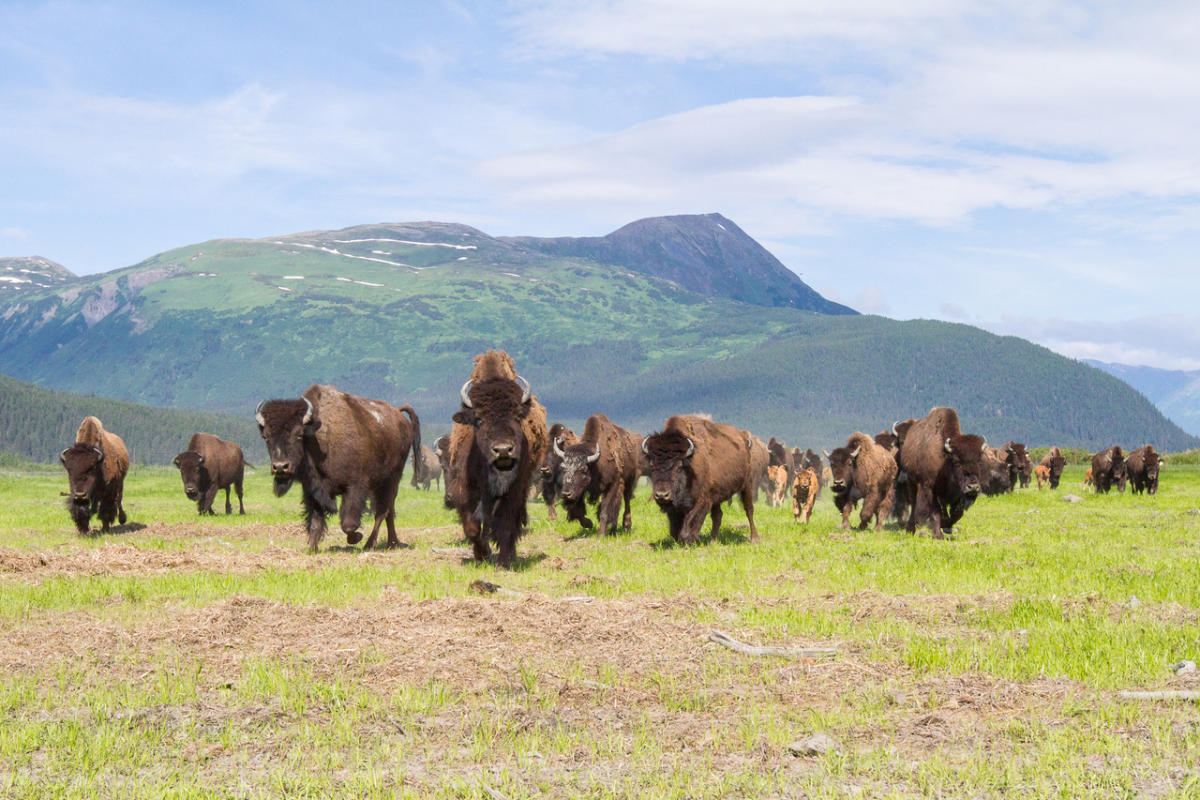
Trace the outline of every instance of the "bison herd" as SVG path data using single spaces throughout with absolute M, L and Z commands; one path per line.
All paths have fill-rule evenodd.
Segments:
M 478 561 L 489 559 L 494 546 L 498 565 L 512 567 L 518 539 L 528 524 L 526 503 L 532 489 L 542 496 L 552 520 L 560 502 L 571 522 L 606 533 L 632 529 L 631 503 L 639 477 L 647 476 L 654 501 L 666 516 L 671 537 L 682 544 L 696 543 L 707 516 L 714 536 L 720 529 L 724 504 L 739 496 L 747 518 L 751 542 L 759 539 L 753 507 L 760 489 L 776 507 L 790 494 L 795 521 L 807 524 L 817 495 L 827 485 L 845 529 L 859 504 L 859 527 L 880 529 L 889 516 L 903 523 L 910 534 L 925 523 L 937 539 L 957 523 L 980 495 L 1008 492 L 1031 485 L 1058 487 L 1066 460 L 1056 446 L 1035 467 L 1025 445 L 1011 441 L 995 449 L 981 436 L 963 432 L 954 408 L 935 407 L 924 418 L 901 421 L 875 436 L 855 431 L 842 446 L 825 452 L 827 467 L 813 450 L 788 449 L 774 437 L 766 443 L 752 433 L 698 414 L 669 416 L 662 429 L 641 437 L 598 413 L 588 418 L 580 436 L 559 422 L 547 427 L 546 412 L 506 352 L 491 350 L 476 357 L 449 434 L 436 440 L 432 449 L 422 445 L 416 410 L 348 394 L 330 386 L 312 385 L 299 398 L 265 400 L 254 413 L 269 456 L 275 494 L 281 497 L 299 482 L 309 549 L 315 552 L 327 528 L 326 517 L 335 513 L 350 545 L 362 541 L 361 522 L 369 500 L 375 523 L 364 547 L 375 547 L 381 525 L 387 523 L 387 547 L 396 547 L 395 502 L 401 474 L 412 454 L 412 485 L 427 489 L 437 481 Z M 114 520 L 126 523 L 121 494 L 130 459 L 123 442 L 93 417 L 87 417 L 61 459 L 70 479 L 68 509 L 79 531 L 86 532 L 94 514 L 106 532 Z M 240 514 L 245 458 L 239 445 L 198 432 L 173 462 L 181 474 L 185 493 L 201 514 L 212 514 L 216 493 L 225 490 L 225 513 L 232 514 L 231 490 L 237 493 Z M 1149 444 L 1126 455 L 1117 445 L 1094 455 L 1088 475 L 1097 493 L 1131 484 L 1133 492 L 1156 493 L 1161 458 Z

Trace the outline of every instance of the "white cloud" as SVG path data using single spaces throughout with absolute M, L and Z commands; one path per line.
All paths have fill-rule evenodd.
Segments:
M 0 227 L 0 237 L 23 241 L 31 238 L 32 232 L 23 228 L 12 226 Z
M 1089 358 L 1102 361 L 1188 371 L 1200 369 L 1200 317 L 1168 314 L 1112 321 L 1087 320 L 1083 321 L 1052 318 L 1015 316 L 1003 317 L 999 320 L 975 323 L 980 327 L 1001 335 L 1015 335 L 1043 345 L 1056 352 L 1077 359 Z

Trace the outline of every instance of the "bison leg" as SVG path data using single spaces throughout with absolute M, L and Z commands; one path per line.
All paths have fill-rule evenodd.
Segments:
M 547 507 L 547 512 L 548 518 L 552 521 L 557 521 L 556 498 L 551 492 L 546 492 L 544 495 L 544 500 Z
M 598 523 L 599 530 L 606 534 L 616 534 L 617 520 L 621 504 L 621 484 L 618 479 L 610 486 L 601 499 L 597 509 Z
M 718 536 L 723 518 L 723 506 L 719 503 L 713 505 L 710 514 L 712 524 L 710 536 L 714 538 Z M 692 541 L 698 540 L 698 530 L 697 535 Z
M 239 477 L 233 484 L 239 501 L 239 515 L 245 515 L 243 500 L 243 478 Z
M 680 541 L 685 513 L 672 508 L 666 512 L 669 524 L 669 532 L 673 540 Z
M 325 519 L 325 514 L 322 504 L 305 489 L 303 500 L 305 508 L 305 513 L 309 552 L 316 553 L 320 541 L 323 537 L 327 527 Z
M 364 512 L 367 498 L 365 488 L 359 485 L 352 485 L 347 488 L 342 500 L 340 512 L 340 525 L 347 538 L 347 543 L 351 545 L 358 544 L 362 539 L 362 535 L 358 530 L 361 525 L 361 519 Z
M 582 528 L 590 531 L 593 527 L 593 521 L 587 516 L 586 509 L 586 505 L 583 499 L 580 498 L 571 503 L 564 502 L 564 507 L 567 512 L 567 522 L 578 521 Z
M 815 492 L 810 492 L 806 498 L 804 507 L 803 522 L 806 523 L 810 520 L 815 500 Z
M 741 494 L 742 504 L 748 520 L 750 528 L 750 539 L 753 543 L 760 540 L 753 517 L 755 496 L 754 492 L 748 492 L 744 490 Z M 714 526 L 714 536 L 717 531 L 715 524 Z
M 623 498 L 624 504 L 624 511 L 622 521 L 622 529 L 628 533 L 631 529 L 632 525 L 631 502 L 635 493 L 637 481 L 636 477 L 627 481 L 625 486 Z
M 375 520 L 372 532 L 365 549 L 374 548 L 381 521 L 386 522 L 388 534 L 387 549 L 394 549 L 400 546 L 394 523 L 395 515 L 394 501 L 399 486 L 398 482 L 394 485 L 386 485 L 374 495 L 373 501 Z
M 225 488 L 226 497 L 225 498 L 225 513 L 228 515 L 232 514 L 231 494 L 232 490 L 232 484 L 228 484 Z
M 203 507 L 200 514 L 216 515 L 213 509 L 213 504 L 217 495 L 219 490 L 217 484 L 215 483 L 209 485 L 201 495 L 201 500 Z

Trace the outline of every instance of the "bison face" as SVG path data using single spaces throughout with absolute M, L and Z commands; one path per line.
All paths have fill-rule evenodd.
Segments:
M 200 484 L 202 480 L 202 472 L 206 472 L 204 455 L 193 451 L 184 451 L 173 459 L 174 465 L 180 469 L 185 495 L 191 500 L 197 500 L 200 493 Z
M 311 403 L 307 398 L 302 397 L 297 400 L 272 400 L 261 403 L 256 411 L 256 419 L 271 462 L 271 471 L 274 481 L 274 493 L 282 498 L 304 467 L 305 461 L 305 437 L 313 434 L 321 424 Z
M 691 507 L 692 502 L 688 487 L 691 470 L 691 461 L 695 453 L 695 443 L 679 431 L 669 430 L 651 435 L 642 441 L 642 450 L 649 462 L 651 484 L 654 500 L 662 508 L 674 507 L 679 508 Z
M 1065 458 L 1061 456 L 1056 456 L 1051 458 L 1049 466 L 1049 478 L 1050 488 L 1054 489 L 1058 488 L 1062 473 L 1065 467 Z
M 970 500 L 974 500 L 980 493 L 990 474 L 990 465 L 987 458 L 987 441 L 981 437 L 973 435 L 961 435 L 947 438 L 943 447 L 947 454 L 946 465 L 949 470 L 950 480 L 960 493 Z
M 568 502 L 574 502 L 583 497 L 592 480 L 593 466 L 598 460 L 600 455 L 599 445 L 585 442 L 581 442 L 562 449 L 561 440 L 556 439 L 553 443 L 553 451 L 561 460 L 560 472 L 563 498 Z
M 831 487 L 834 492 L 839 495 L 849 491 L 854 487 L 853 474 L 857 457 L 861 448 L 857 447 L 852 450 L 845 447 L 838 447 L 832 453 L 824 451 L 832 473 Z
M 74 505 L 80 506 L 88 504 L 92 495 L 101 479 L 100 467 L 104 457 L 102 451 L 95 447 L 80 442 L 62 452 L 60 460 L 68 474 L 70 493 L 70 502 Z
M 474 446 L 487 465 L 489 493 L 494 497 L 505 495 L 518 476 L 517 466 L 526 455 L 526 443 L 521 422 L 530 412 L 531 396 L 528 386 L 506 378 L 493 378 L 476 384 L 468 381 L 461 391 L 464 407 L 453 416 L 454 422 L 475 428 Z

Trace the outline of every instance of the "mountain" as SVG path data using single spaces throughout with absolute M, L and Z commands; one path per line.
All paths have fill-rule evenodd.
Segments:
M 101 419 L 107 429 L 123 437 L 135 463 L 167 464 L 185 448 L 191 435 L 201 430 L 240 443 L 249 461 L 262 463 L 266 452 L 251 416 L 236 417 L 224 414 L 149 407 L 110 399 L 50 390 L 0 374 L 0 453 L 8 453 L 37 462 L 56 462 L 61 451 L 73 444 L 79 424 L 85 416 L 94 415 Z
M 554 238 L 515 237 L 505 240 L 548 255 L 581 258 L 626 269 L 667 280 L 701 295 L 739 300 L 757 305 L 784 306 L 826 314 L 856 314 L 855 310 L 823 298 L 728 218 L 715 214 L 668 216 L 635 221 L 604 237 Z
M 731 284 L 733 247 L 705 246 L 709 294 L 687 288 L 669 274 L 682 262 L 674 254 L 630 267 L 615 263 L 617 249 L 591 256 L 549 252 L 544 239 L 498 239 L 468 226 L 446 223 L 375 224 L 252 240 L 215 240 L 158 254 L 137 265 L 0 301 L 0 371 L 45 386 L 156 405 L 226 411 L 248 420 L 259 399 L 294 396 L 315 381 L 418 408 L 426 439 L 446 428 L 474 355 L 492 346 L 507 349 L 554 418 L 577 424 L 597 410 L 636 430 L 655 430 L 670 413 L 698 411 L 804 446 L 836 446 L 855 430 L 876 431 L 942 403 L 956 406 L 967 427 L 993 439 L 1094 448 L 1152 441 L 1166 451 L 1196 447 L 1200 442 L 1169 423 L 1144 397 L 1111 376 L 1014 337 L 999 337 L 964 325 L 815 312 L 776 302 L 795 286 L 790 277 L 766 274 L 756 288 Z M 643 221 L 635 230 L 668 230 L 661 253 L 675 253 L 677 231 L 715 229 L 719 240 L 737 226 L 712 216 Z
M 77 276 L 60 264 L 40 256 L 28 257 L 0 257 L 0 297 L 31 289 L 51 288 L 74 280 Z
M 1146 396 L 1160 411 L 1190 434 L 1200 435 L 1200 371 L 1169 370 L 1084 359 L 1086 363 L 1118 378 Z

